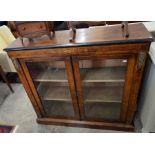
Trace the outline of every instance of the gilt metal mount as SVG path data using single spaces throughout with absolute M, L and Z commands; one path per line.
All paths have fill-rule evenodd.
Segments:
M 141 69 L 145 62 L 146 53 L 144 52 L 140 52 L 138 55 L 138 59 L 137 68 L 138 70 Z

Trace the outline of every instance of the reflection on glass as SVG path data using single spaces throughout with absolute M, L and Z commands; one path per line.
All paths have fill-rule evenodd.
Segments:
M 28 62 L 27 65 L 34 83 L 37 90 L 47 117 L 74 117 L 74 115 L 71 97 L 68 83 L 66 71 L 65 67 L 65 63 L 62 61 L 47 62 L 49 61 L 45 62 Z
M 84 96 L 84 104 L 85 116 L 88 118 L 98 119 L 111 120 L 119 120 L 120 118 L 120 113 L 123 94 L 123 90 L 125 79 L 127 60 L 121 59 L 107 59 L 103 60 L 81 60 L 80 63 L 80 71 Z

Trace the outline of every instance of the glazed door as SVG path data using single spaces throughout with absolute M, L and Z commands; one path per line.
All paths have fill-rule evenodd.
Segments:
M 81 118 L 85 120 L 110 121 L 126 122 L 126 115 L 127 111 L 130 92 L 131 86 L 134 67 L 135 62 L 133 56 L 126 55 L 122 56 L 97 56 L 93 56 L 81 56 L 73 57 L 73 64 L 75 77 L 76 81 L 77 93 L 79 103 Z
M 61 58 L 57 57 L 59 58 L 41 58 L 27 59 L 21 60 L 21 64 L 26 76 L 27 80 L 28 80 L 34 96 L 35 96 L 37 104 L 39 106 L 42 113 L 43 117 L 61 118 L 78 119 L 79 117 L 79 112 L 77 104 L 77 100 L 76 96 L 74 83 L 73 74 L 70 58 L 71 57 L 65 57 Z

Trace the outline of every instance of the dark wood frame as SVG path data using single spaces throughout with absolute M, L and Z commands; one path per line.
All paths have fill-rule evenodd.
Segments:
M 133 73 L 135 66 L 135 56 L 133 55 L 127 54 L 124 54 L 120 55 L 102 55 L 98 56 L 96 55 L 92 56 L 86 55 L 88 56 L 74 56 L 72 61 L 73 63 L 74 73 L 76 81 L 76 85 L 79 101 L 79 105 L 81 117 L 83 119 L 90 119 L 86 118 L 84 110 L 84 103 L 83 90 L 81 84 L 81 80 L 79 66 L 79 61 L 82 60 L 94 60 L 111 59 L 126 59 L 128 60 L 126 74 L 124 87 L 124 91 L 122 104 L 120 116 L 120 122 L 126 122 L 126 117 L 128 105 L 129 98 L 131 90 L 132 81 L 133 77 Z
M 46 58 L 48 57 L 42 58 L 31 58 L 18 60 L 20 61 L 21 68 L 22 68 L 26 78 L 28 82 L 29 83 L 34 96 L 35 96 L 36 101 L 37 99 L 38 106 L 41 112 L 43 117 L 47 117 L 45 115 L 45 111 L 41 103 L 41 99 L 40 99 L 39 95 L 35 86 L 32 78 L 28 68 L 26 64 L 26 63 L 31 62 L 39 62 L 44 61 L 42 62 L 53 61 L 64 61 L 65 63 L 67 76 L 68 78 L 68 82 L 71 96 L 72 100 L 73 108 L 75 116 L 74 117 L 75 120 L 80 118 L 79 113 L 77 100 L 76 96 L 76 92 L 74 82 L 73 72 L 71 63 L 70 58 L 70 57 L 66 56 L 68 57 L 56 57 Z M 72 119 L 74 118 L 69 118 L 68 116 L 68 118 L 64 116 L 65 117 L 60 117 L 63 119 Z M 58 116 L 57 118 L 59 118 Z

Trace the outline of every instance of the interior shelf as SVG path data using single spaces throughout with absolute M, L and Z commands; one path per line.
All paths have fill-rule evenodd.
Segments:
M 126 68 L 124 67 L 108 67 L 104 68 L 98 68 L 84 69 L 80 69 L 82 82 L 124 82 L 125 80 L 125 74 Z
M 107 102 L 116 103 L 120 103 L 122 102 L 123 88 L 124 87 L 84 87 L 84 102 L 89 103 L 93 103 L 97 102 L 106 103 L 104 102 L 109 103 Z
M 33 72 L 32 77 L 34 81 L 43 82 L 67 82 L 68 80 L 67 81 L 66 70 L 64 69 L 48 69 L 46 70 L 39 70 L 38 72 L 36 71 Z
M 44 107 L 45 112 L 47 117 L 57 117 L 55 116 L 60 117 L 66 116 L 69 117 L 74 117 L 74 111 L 73 109 L 72 102 L 68 102 L 54 101 L 49 101 L 46 100 L 42 101 L 42 103 Z
M 38 86 L 38 90 L 39 96 L 40 96 L 42 100 L 46 100 L 61 101 L 71 101 L 70 90 L 69 92 L 69 87 L 65 86 L 52 86 L 51 84 L 47 83 L 42 83 Z
M 120 116 L 121 104 L 111 103 L 110 104 L 104 103 L 101 104 L 93 102 L 95 103 L 91 104 L 85 104 L 85 115 L 87 118 L 91 118 L 95 119 L 93 118 L 99 119 L 103 119 L 109 121 L 107 120 L 111 120 L 115 121 L 114 120 L 118 121 L 120 118 Z

